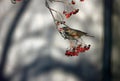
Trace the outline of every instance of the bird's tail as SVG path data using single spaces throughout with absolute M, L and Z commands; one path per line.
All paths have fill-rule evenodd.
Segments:
M 88 34 L 84 35 L 90 37 L 95 37 Z

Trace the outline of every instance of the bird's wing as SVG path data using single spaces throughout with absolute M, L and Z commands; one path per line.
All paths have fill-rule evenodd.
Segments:
M 80 36 L 85 35 L 85 36 L 94 37 L 94 36 L 88 34 L 88 33 L 78 30 L 70 28 L 71 30 L 76 32 L 76 34 Z
M 69 28 L 72 30 L 78 33 L 78 34 L 87 35 L 88 33 L 75 29 Z

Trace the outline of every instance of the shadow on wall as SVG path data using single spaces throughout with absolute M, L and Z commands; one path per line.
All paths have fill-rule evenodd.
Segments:
M 54 58 L 48 57 L 45 57 L 41 58 L 37 58 L 34 62 L 29 65 L 25 67 L 24 68 L 20 73 L 21 75 L 21 79 L 18 81 L 30 81 L 30 79 L 35 77 L 37 76 L 41 76 L 43 74 L 43 76 L 46 76 L 47 79 L 49 76 L 44 75 L 46 73 L 48 74 L 49 72 L 59 68 L 60 69 L 64 71 L 65 73 L 72 74 L 77 77 L 79 81 L 81 80 L 84 81 L 100 81 L 100 71 L 91 63 L 90 62 L 90 61 L 84 58 L 79 60 L 79 64 L 77 64 L 73 66 L 74 65 L 65 64 L 53 59 Z

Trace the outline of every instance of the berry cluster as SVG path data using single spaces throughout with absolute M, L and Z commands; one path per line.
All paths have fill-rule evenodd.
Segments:
M 72 11 L 68 13 L 68 12 L 64 10 L 63 13 L 67 19 L 68 18 L 72 16 L 70 15 L 73 15 L 79 12 L 79 9 L 76 9 Z
M 67 18 L 72 17 L 70 16 L 79 12 L 79 9 L 74 9 L 73 6 L 71 12 L 68 12 L 64 10 L 63 13 L 65 16 Z M 75 0 L 71 0 L 71 4 L 74 5 L 76 4 Z M 80 0 L 82 2 L 85 0 Z M 69 4 L 69 6 L 70 6 L 70 5 Z
M 79 46 L 75 47 L 71 50 L 66 50 L 65 56 L 66 55 L 67 56 L 78 56 L 79 53 L 82 53 L 89 50 L 91 45 L 86 46 L 82 47 L 82 45 L 77 45 Z
M 66 51 L 65 55 L 68 56 L 78 56 L 78 53 L 74 51 L 66 50 Z

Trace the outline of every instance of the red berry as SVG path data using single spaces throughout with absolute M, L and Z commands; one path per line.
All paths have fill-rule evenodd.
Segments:
M 76 9 L 76 13 L 80 12 L 79 11 L 79 9 Z
M 87 49 L 83 48 L 83 52 L 87 51 L 85 50 Z
M 86 49 L 87 50 L 89 50 L 88 46 Z
M 73 53 L 72 51 L 72 56 L 78 56 L 78 53 L 74 51 Z
M 80 52 L 85 52 L 85 49 L 84 48 L 80 48 L 79 51 Z
M 75 52 L 73 52 L 72 55 L 75 56 Z
M 82 45 L 81 44 L 76 47 L 79 48 L 82 46 Z
M 84 49 L 87 50 L 87 46 L 84 46 Z
M 65 18 L 68 18 L 72 15 L 69 13 L 64 15 L 67 17 Z
M 83 47 L 81 52 L 85 52 L 85 49 Z
M 90 49 L 90 46 L 92 45 L 88 45 L 88 49 Z
M 77 47 L 76 50 L 79 50 L 80 48 L 81 47 Z
M 73 52 L 70 52 L 70 56 L 72 53 Z
M 89 48 L 91 45 L 88 45 Z
M 72 0 L 71 2 L 74 6 L 75 3 L 76 2 Z
M 71 15 L 74 13 L 72 12 L 68 13 Z
M 87 50 L 89 50 L 91 45 L 88 45 Z
M 73 14 L 76 14 L 75 10 L 74 12 L 73 10 Z
M 82 52 L 83 49 L 81 48 L 80 47 L 79 52 Z
M 79 9 L 74 10 L 72 11 L 74 15 L 75 14 L 79 12 Z
M 56 25 L 59 25 L 60 23 L 61 22 L 57 21 Z
M 64 14 L 68 13 L 64 10 L 63 13 Z
M 87 50 L 91 49 L 89 48 L 91 47 L 87 47 Z

